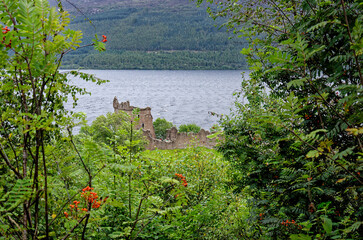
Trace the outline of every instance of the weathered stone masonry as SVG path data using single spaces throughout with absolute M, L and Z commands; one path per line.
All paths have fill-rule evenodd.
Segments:
M 139 122 L 137 126 L 136 125 L 137 129 L 143 128 L 143 135 L 145 136 L 149 143 L 145 148 L 149 150 L 160 149 L 180 149 L 185 148 L 192 143 L 199 146 L 203 146 L 209 148 L 213 148 L 216 144 L 216 139 L 210 139 L 206 136 L 210 135 L 210 132 L 203 129 L 201 129 L 199 133 L 179 133 L 177 129 L 174 127 L 168 130 L 167 131 L 167 135 L 165 140 L 156 139 L 153 124 L 153 118 L 151 114 L 151 110 L 150 106 L 145 108 L 139 108 Z M 130 106 L 129 101 L 119 103 L 115 96 L 113 103 L 114 111 L 116 112 L 120 111 L 124 111 L 134 118 L 133 113 L 134 106 Z
M 209 148 L 213 148 L 216 144 L 216 139 L 210 139 L 207 137 L 211 132 L 201 129 L 199 133 L 190 133 L 180 132 L 174 127 L 167 131 L 167 136 L 165 140 L 163 140 L 152 138 L 148 131 L 144 131 L 144 135 L 148 139 L 149 145 L 145 147 L 150 150 L 159 149 L 182 149 L 188 147 L 188 145 L 193 144 L 199 146 L 203 146 Z
M 142 128 L 142 129 L 150 131 L 150 135 L 154 138 L 156 137 L 153 125 L 153 118 L 151 114 L 151 110 L 150 106 L 145 108 L 139 108 L 139 112 L 138 115 L 139 121 L 137 126 L 135 127 L 138 129 Z M 115 114 L 116 113 L 121 110 L 127 113 L 131 116 L 132 119 L 137 116 L 133 116 L 133 110 L 137 107 L 131 106 L 129 101 L 119 103 L 117 97 L 114 97 L 113 104 Z

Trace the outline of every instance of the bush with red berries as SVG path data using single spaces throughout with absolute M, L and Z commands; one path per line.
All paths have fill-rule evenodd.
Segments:
M 69 213 L 66 211 L 64 213 L 65 217 L 67 218 L 71 217 L 76 218 L 80 217 L 82 212 L 85 213 L 89 212 L 92 209 L 97 209 L 99 208 L 107 201 L 108 197 L 104 198 L 105 199 L 99 198 L 99 197 L 97 193 L 92 190 L 95 189 L 88 186 L 87 187 L 82 189 L 81 196 L 83 200 L 82 202 L 77 200 L 73 201 L 73 204 L 70 204 L 69 207 L 70 208 Z M 83 206 L 79 206 L 80 203 Z

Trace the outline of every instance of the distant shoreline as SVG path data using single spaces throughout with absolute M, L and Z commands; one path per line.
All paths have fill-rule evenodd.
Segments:
M 114 69 L 96 68 L 83 68 L 85 67 L 74 68 L 60 67 L 62 68 L 58 68 L 63 71 L 66 70 L 70 71 L 73 70 L 95 70 L 114 71 L 134 71 L 132 70 L 139 71 L 249 71 L 249 69 Z

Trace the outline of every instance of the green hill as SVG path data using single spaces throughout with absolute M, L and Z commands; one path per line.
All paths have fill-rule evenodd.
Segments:
M 244 43 L 242 39 L 229 39 L 230 35 L 224 29 L 220 29 L 214 26 L 222 24 L 209 18 L 205 8 L 197 8 L 193 2 L 178 0 L 171 0 L 167 1 L 155 0 L 134 1 L 128 0 L 124 1 L 108 0 L 103 1 L 95 0 L 81 0 L 74 4 L 84 15 L 77 11 L 75 7 L 65 3 L 66 9 L 71 11 L 75 16 L 69 27 L 82 30 L 84 34 L 84 44 L 91 43 L 91 38 L 96 32 L 99 36 L 106 35 L 108 40 L 106 52 L 99 54 L 90 47 L 80 49 L 67 55 L 63 62 L 63 68 L 76 68 L 80 67 L 98 69 L 241 69 L 246 68 L 245 60 L 239 52 L 243 47 Z M 92 24 L 86 20 L 85 15 L 91 20 Z

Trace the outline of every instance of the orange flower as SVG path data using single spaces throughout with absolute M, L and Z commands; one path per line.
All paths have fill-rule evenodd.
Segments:
M 66 212 L 64 212 L 65 217 L 68 218 L 69 214 Z

